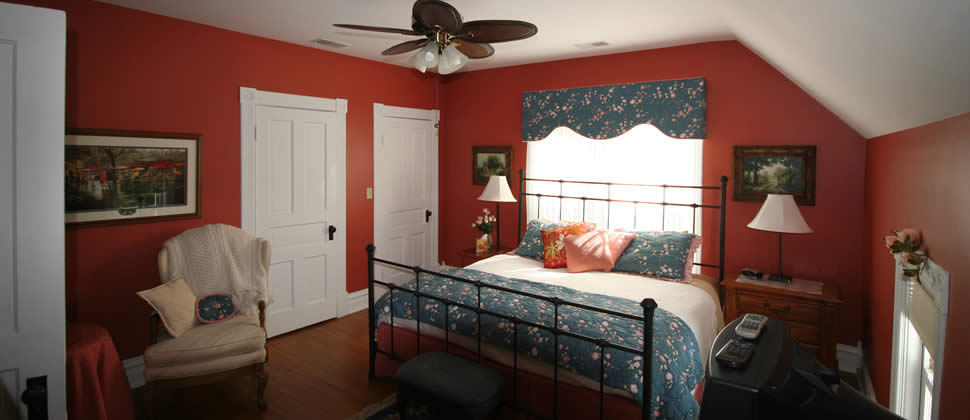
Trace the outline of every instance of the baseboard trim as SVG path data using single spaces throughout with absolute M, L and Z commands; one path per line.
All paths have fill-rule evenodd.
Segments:
M 859 391 L 874 401 L 876 400 L 874 390 L 867 366 L 865 362 L 864 350 L 860 341 L 857 346 L 853 346 L 844 344 L 837 344 L 837 357 L 840 371 L 848 372 L 856 374 L 859 379 L 860 390 Z
M 368 296 L 368 289 L 363 289 L 358 291 L 350 293 L 345 293 L 340 302 L 338 302 L 338 312 L 337 316 L 338 318 L 358 312 L 367 308 L 368 304 L 367 300 Z
M 144 356 L 139 356 L 128 359 L 122 361 L 122 366 L 125 371 L 129 385 L 131 389 L 139 388 L 145 384 L 144 375 Z

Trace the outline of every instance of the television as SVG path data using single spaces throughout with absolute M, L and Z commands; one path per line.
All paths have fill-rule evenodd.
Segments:
M 704 420 L 735 419 L 827 419 L 845 418 L 860 419 L 902 419 L 862 394 L 840 379 L 838 375 L 822 365 L 795 340 L 789 334 L 782 321 L 770 318 L 761 333 L 755 340 L 747 340 L 755 345 L 753 355 L 743 367 L 735 368 L 719 364 L 715 359 L 715 354 L 729 339 L 738 338 L 733 329 L 738 320 L 725 327 L 715 340 L 708 364 L 699 419 Z

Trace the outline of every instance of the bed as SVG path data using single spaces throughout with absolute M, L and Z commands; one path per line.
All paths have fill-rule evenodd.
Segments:
M 369 289 L 370 378 L 391 377 L 402 362 L 423 351 L 446 351 L 491 365 L 506 375 L 506 405 L 515 412 L 546 418 L 690 418 L 698 415 L 703 372 L 715 335 L 723 325 L 718 285 L 723 278 L 724 209 L 726 177 L 722 177 L 720 186 L 651 186 L 663 189 L 665 198 L 668 187 L 718 191 L 719 204 L 658 202 L 605 198 L 571 197 L 566 193 L 542 194 L 526 191 L 527 177 L 521 175 L 520 204 L 530 197 L 582 200 L 584 216 L 587 201 L 622 202 L 643 205 L 691 207 L 692 211 L 716 209 L 721 224 L 716 235 L 707 234 L 704 238 L 717 238 L 719 245 L 716 264 L 694 263 L 716 273 L 714 277 L 694 272 L 687 283 L 664 281 L 633 274 L 610 272 L 567 273 L 566 269 L 543 268 L 543 262 L 510 253 L 491 257 L 461 269 L 453 268 L 436 272 L 374 257 L 374 246 L 368 246 Z M 410 271 L 415 278 L 404 284 L 387 283 L 374 279 L 374 264 Z M 377 300 L 375 288 L 381 286 L 391 289 Z M 520 206 L 520 239 L 524 213 Z M 536 180 L 564 184 L 572 181 Z

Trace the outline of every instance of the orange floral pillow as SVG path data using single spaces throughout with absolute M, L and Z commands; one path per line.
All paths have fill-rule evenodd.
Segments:
M 595 230 L 595 223 L 581 222 L 566 226 L 541 231 L 543 244 L 543 254 L 544 268 L 561 268 L 567 266 L 567 259 L 564 242 L 565 237 L 573 235 L 581 235 L 593 230 Z

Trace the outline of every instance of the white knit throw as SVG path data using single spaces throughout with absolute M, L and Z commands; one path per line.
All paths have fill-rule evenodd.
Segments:
M 257 301 L 262 300 L 271 301 L 267 288 L 268 274 L 261 262 L 259 239 L 233 226 L 221 224 L 211 224 L 186 231 L 166 241 L 163 246 L 168 251 L 168 272 L 171 277 L 181 274 L 189 287 L 198 298 L 212 294 L 230 294 L 240 315 L 257 314 Z

